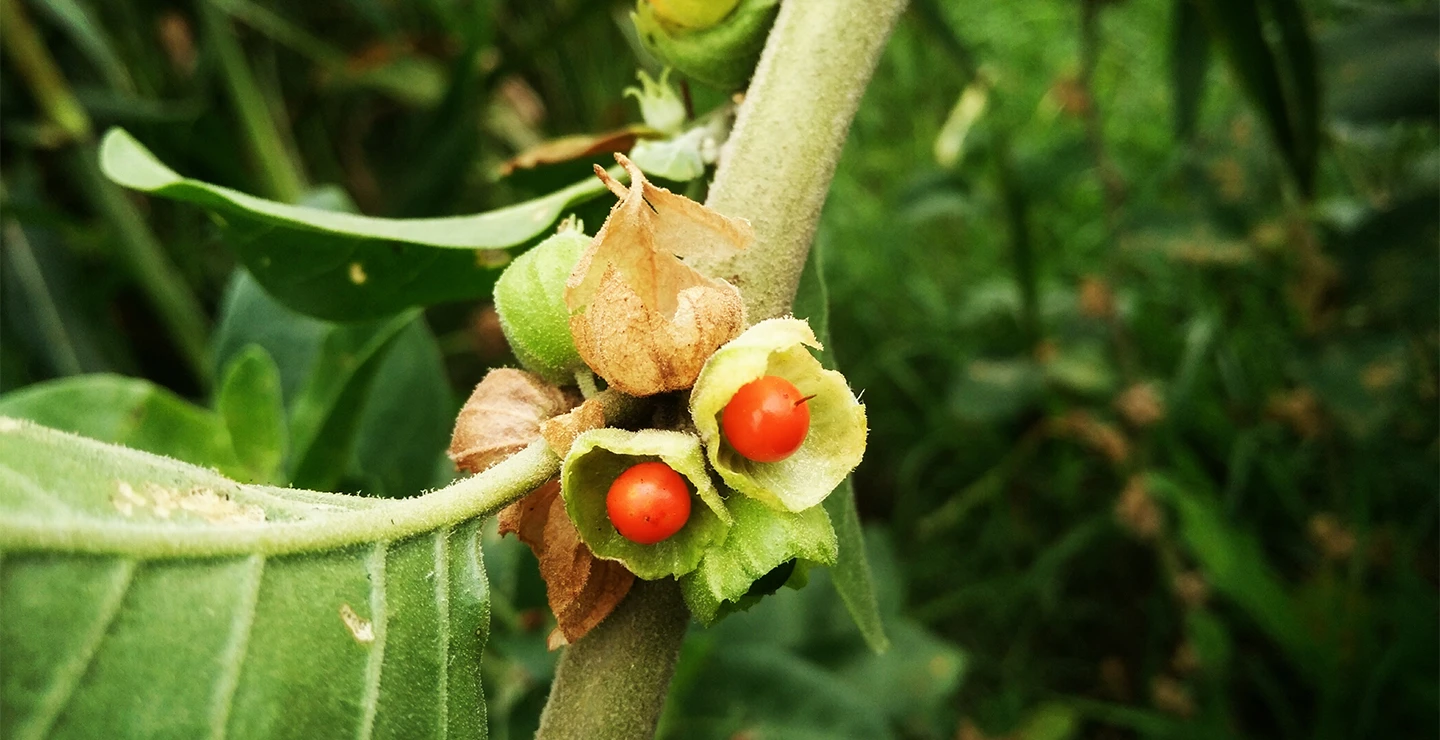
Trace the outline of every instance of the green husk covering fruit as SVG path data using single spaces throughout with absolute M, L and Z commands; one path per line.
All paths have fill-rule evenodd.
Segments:
M 675 22 L 674 18 L 690 19 L 691 15 L 680 6 L 699 5 L 695 3 L 657 3 L 652 0 L 638 0 L 633 18 L 643 44 L 657 58 L 699 82 L 727 91 L 743 88 L 752 75 L 769 30 L 779 7 L 779 0 L 742 0 L 727 14 L 711 25 L 699 28 Z M 714 14 L 696 13 L 693 18 L 708 22 Z
M 574 222 L 566 222 L 557 233 L 515 259 L 502 274 L 495 285 L 494 300 L 502 330 L 517 358 L 526 369 L 557 385 L 573 384 L 575 370 L 586 367 L 576 348 L 569 326 L 569 314 L 564 299 L 565 283 L 584 250 L 589 246 L 591 240 Z
M 867 434 L 865 411 L 840 373 L 824 369 L 808 348 L 822 349 L 807 322 L 791 318 L 763 320 L 717 350 L 704 365 L 691 393 L 690 412 L 711 464 L 729 488 L 781 511 L 801 512 L 822 502 L 862 460 Z M 778 376 L 791 382 L 808 400 L 811 428 L 796 452 L 777 462 L 757 462 L 740 455 L 724 438 L 720 421 L 724 408 L 744 385 L 765 376 Z
M 723 541 L 734 520 L 710 478 L 698 438 L 684 432 L 648 429 L 637 432 L 609 428 L 587 431 L 576 438 L 561 468 L 562 494 L 568 514 L 578 528 L 582 540 L 598 558 L 621 561 L 636 576 L 649 580 L 686 574 L 696 569 L 707 550 Z M 641 462 L 662 461 L 685 479 L 694 497 L 690 516 L 683 528 L 665 540 L 650 545 L 633 542 L 620 534 L 607 516 L 606 497 L 612 483 L 625 471 Z
M 824 565 L 834 565 L 838 550 L 836 535 L 823 507 L 817 506 L 798 513 L 778 512 L 753 499 L 733 494 L 726 501 L 735 522 L 723 542 L 707 551 L 698 568 L 680 579 L 682 594 L 693 615 L 706 625 L 734 610 L 747 608 L 759 599 L 760 594 L 751 594 L 752 589 L 780 567 L 797 560 Z M 788 569 L 776 574 L 780 583 L 790 574 Z M 779 587 L 777 583 L 765 591 L 770 592 Z

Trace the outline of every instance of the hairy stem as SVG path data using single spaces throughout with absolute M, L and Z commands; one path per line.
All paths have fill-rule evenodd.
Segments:
M 697 260 L 695 267 L 705 273 L 727 279 L 741 290 L 751 322 L 782 315 L 790 310 L 824 202 L 852 120 L 904 0 L 790 0 L 782 4 L 706 202 L 725 215 L 747 218 L 756 229 L 757 244 L 737 257 L 719 261 Z M 637 583 L 618 610 L 563 655 L 537 736 L 541 740 L 611 740 L 653 737 L 689 617 L 673 580 Z
M 599 740 L 653 737 L 690 616 L 674 579 L 647 582 L 638 580 L 614 613 L 564 653 L 559 664 L 551 695 L 543 712 L 537 737 L 546 740 Z
M 904 0 L 808 0 L 783 3 L 742 105 L 706 203 L 725 215 L 747 218 L 755 228 L 757 244 L 742 254 L 725 260 L 698 260 L 695 265 L 702 272 L 729 280 L 741 290 L 751 322 L 782 315 L 790 309 L 814 235 L 818 219 L 855 112 L 891 30 L 905 4 Z

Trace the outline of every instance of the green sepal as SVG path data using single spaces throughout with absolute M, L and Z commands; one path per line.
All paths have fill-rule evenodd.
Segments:
M 807 564 L 833 565 L 839 555 L 836 534 L 824 509 L 818 506 L 796 513 L 777 511 L 744 496 L 732 495 L 726 500 L 735 521 L 723 542 L 707 551 L 698 568 L 680 579 L 682 594 L 693 615 L 707 626 L 732 611 L 753 605 L 764 593 L 751 593 L 753 586 L 787 562 L 795 561 L 794 571 L 780 574 L 774 586 L 763 590 L 770 593 L 789 582 Z
M 575 370 L 585 367 L 572 338 L 564 295 L 565 283 L 591 239 L 578 228 L 563 224 L 557 233 L 515 259 L 500 276 L 494 289 L 494 301 L 502 330 L 516 357 L 526 369 L 557 385 L 573 384 Z
M 632 17 L 643 44 L 656 57 L 695 80 L 726 91 L 735 90 L 745 86 L 752 75 L 779 6 L 778 0 L 741 0 L 737 7 L 718 24 L 702 30 L 680 30 L 662 21 L 648 2 L 639 0 Z
M 636 432 L 609 428 L 587 431 L 576 438 L 562 466 L 562 493 L 568 513 L 586 544 L 598 558 L 620 561 L 638 577 L 648 580 L 684 575 L 697 567 L 707 549 L 723 541 L 734 519 L 709 477 L 698 437 L 681 432 L 649 429 Z M 606 500 L 610 486 L 619 475 L 637 463 L 663 461 L 682 476 L 702 505 L 692 505 L 690 518 L 680 531 L 663 541 L 652 545 L 638 544 L 620 535 L 608 518 Z
M 867 431 L 865 411 L 840 373 L 825 369 L 806 347 L 821 348 L 807 322 L 785 317 L 760 322 L 717 350 L 704 366 L 693 389 L 689 408 L 711 464 L 731 489 L 778 509 L 799 513 L 821 503 L 859 463 L 865 450 Z M 777 375 L 790 381 L 808 400 L 811 418 L 810 430 L 802 446 L 788 458 L 771 464 L 744 459 L 723 439 L 719 417 L 735 393 L 746 384 L 765 375 Z

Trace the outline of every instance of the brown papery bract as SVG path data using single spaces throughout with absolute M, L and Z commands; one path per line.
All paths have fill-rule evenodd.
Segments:
M 597 166 L 597 174 L 620 199 L 567 280 L 565 297 L 576 347 L 587 364 L 613 387 L 636 397 L 691 387 L 708 357 L 721 345 L 739 334 L 745 325 L 744 308 L 738 289 L 723 280 L 707 277 L 680 260 L 685 257 L 722 256 L 748 247 L 755 237 L 748 221 L 726 217 L 696 202 L 649 183 L 636 165 L 617 153 L 616 158 L 630 174 L 631 184 L 628 189 Z
M 597 559 L 580 539 L 578 530 L 567 514 L 558 481 L 551 481 L 505 509 L 499 515 L 500 534 L 514 533 L 531 548 L 537 558 L 541 575 L 547 586 L 547 601 L 559 624 L 548 640 L 551 650 L 578 640 L 611 613 L 628 592 L 635 576 L 619 562 Z
M 567 411 L 575 404 L 575 400 L 537 376 L 521 370 L 502 368 L 491 371 L 477 386 L 458 415 L 448 455 L 460 469 L 476 474 L 522 449 L 541 436 L 541 422 Z

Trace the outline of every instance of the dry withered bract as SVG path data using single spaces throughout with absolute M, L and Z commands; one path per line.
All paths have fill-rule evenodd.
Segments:
M 628 592 L 635 578 L 621 562 L 597 559 L 580 539 L 578 531 L 566 512 L 558 481 L 551 481 L 504 509 L 499 516 L 500 534 L 514 533 L 533 550 L 547 588 L 547 600 L 559 625 L 548 641 L 551 649 L 577 640 L 608 616 Z
M 579 354 L 592 369 L 615 388 L 630 395 L 643 396 L 690 387 L 713 350 L 740 333 L 745 324 L 743 304 L 738 290 L 725 281 L 704 276 L 678 259 L 687 256 L 721 254 L 748 247 L 754 235 L 746 220 L 727 218 L 694 201 L 648 183 L 640 169 L 622 155 L 616 157 L 632 177 L 628 190 L 597 166 L 597 174 L 620 199 L 567 280 L 565 298 L 570 314 L 569 323 Z
M 565 412 L 574 405 L 574 400 L 558 389 L 533 374 L 519 370 L 503 368 L 493 370 L 478 384 L 458 416 L 448 455 L 460 469 L 477 473 L 522 449 L 541 436 L 540 425 L 542 421 Z

